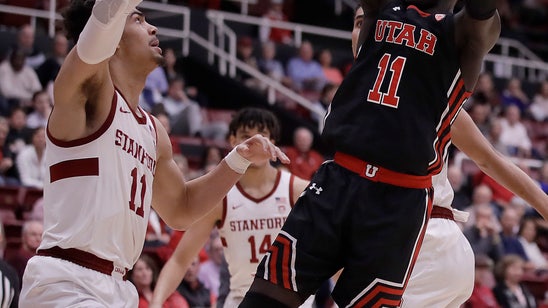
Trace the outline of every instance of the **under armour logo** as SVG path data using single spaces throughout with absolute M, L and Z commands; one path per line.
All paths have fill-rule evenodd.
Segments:
M 365 176 L 372 178 L 376 176 L 376 174 L 379 169 L 379 168 L 368 164 L 366 168 Z
M 321 195 L 320 194 L 323 190 L 324 189 L 320 187 L 316 187 L 316 183 L 313 183 L 312 186 L 311 185 L 309 189 L 311 190 L 315 190 L 315 192 L 317 195 Z
M 401 7 L 399 6 L 395 7 L 394 6 L 393 11 L 400 11 L 401 9 Z

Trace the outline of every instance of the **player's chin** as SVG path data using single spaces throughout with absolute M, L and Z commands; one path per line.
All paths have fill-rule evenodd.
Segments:
M 166 63 L 166 61 L 163 55 L 159 54 L 155 54 L 154 56 L 154 60 L 157 65 L 160 66 L 164 66 Z

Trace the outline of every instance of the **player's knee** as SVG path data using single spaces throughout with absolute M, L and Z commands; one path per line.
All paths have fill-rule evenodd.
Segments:
M 273 298 L 261 293 L 250 291 L 248 291 L 244 299 L 239 306 L 239 308 L 254 308 L 258 307 L 265 308 L 290 308 L 291 306 L 285 304 Z

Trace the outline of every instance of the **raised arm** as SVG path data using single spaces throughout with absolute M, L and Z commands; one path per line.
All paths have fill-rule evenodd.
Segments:
M 499 183 L 523 199 L 536 209 L 546 220 L 548 217 L 548 197 L 530 177 L 511 161 L 496 151 L 481 133 L 468 114 L 463 110 L 459 114 L 452 126 L 451 131 L 451 138 L 453 143 L 476 163 L 480 169 Z
M 82 30 L 82 13 L 89 12 L 89 1 L 75 1 L 66 13 L 65 22 L 70 35 L 77 41 L 76 46 L 71 50 L 63 64 L 55 81 L 54 88 L 54 100 L 55 104 L 48 125 L 49 131 L 58 139 L 66 141 L 83 137 L 88 135 L 106 119 L 114 90 L 108 67 L 108 59 L 114 54 L 122 35 L 128 14 L 134 10 L 141 0 L 97 0 L 91 11 L 91 15 Z
M 488 53 L 497 41 L 499 37 L 501 29 L 500 18 L 496 9 L 496 0 L 465 0 L 465 5 L 463 10 L 456 14 L 455 19 L 455 35 L 456 43 L 459 49 L 461 70 L 467 90 L 472 91 L 478 78 L 479 74 L 481 70 L 484 56 Z
M 166 299 L 174 292 L 181 281 L 192 262 L 207 241 L 215 224 L 222 216 L 222 206 L 220 205 L 200 220 L 193 224 L 185 233 L 178 244 L 174 252 L 162 269 L 155 287 L 152 299 L 149 308 L 161 308 Z
M 379 13 L 380 9 L 385 6 L 388 0 L 360 0 L 360 5 L 364 12 L 364 16 L 358 40 L 357 48 L 356 52 L 358 52 L 365 41 L 372 27 L 374 26 Z

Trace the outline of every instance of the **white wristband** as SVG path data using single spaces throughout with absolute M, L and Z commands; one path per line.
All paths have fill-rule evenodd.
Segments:
M 244 174 L 251 163 L 250 161 L 243 157 L 237 152 L 236 148 L 234 148 L 224 159 L 227 164 L 231 169 L 237 173 L 242 174 Z

